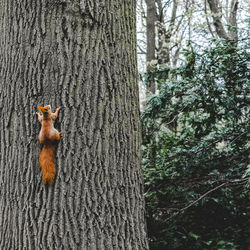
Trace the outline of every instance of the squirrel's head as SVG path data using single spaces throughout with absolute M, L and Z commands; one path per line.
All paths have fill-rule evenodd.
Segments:
M 43 114 L 47 114 L 51 112 L 51 106 L 49 105 L 47 105 L 43 107 L 41 106 L 37 106 L 38 110 L 42 112 Z

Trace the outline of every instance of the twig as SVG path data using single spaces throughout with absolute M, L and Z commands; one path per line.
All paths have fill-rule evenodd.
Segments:
M 196 200 L 192 202 L 187 206 L 181 209 L 180 212 L 185 210 L 192 206 L 203 198 L 210 193 L 213 192 L 218 189 L 226 185 L 227 183 L 228 185 L 227 181 L 226 183 L 222 183 L 222 184 L 208 191 L 201 196 Z
M 207 22 L 208 28 L 213 38 L 215 37 L 209 22 L 207 15 L 207 0 L 203 0 L 205 1 L 205 10 L 204 8 L 206 20 Z
M 245 134 L 249 132 L 250 131 L 246 131 L 242 133 L 235 138 L 230 142 L 228 142 L 230 143 L 225 146 L 227 146 L 231 144 L 240 137 Z
M 224 186 L 229 185 L 241 185 L 247 183 L 249 179 L 249 177 L 246 177 L 246 178 L 235 180 L 233 180 L 223 183 L 220 185 L 208 191 L 202 195 L 197 199 L 192 202 L 185 207 L 179 210 L 179 211 L 168 218 L 165 220 L 167 221 L 169 220 L 180 213 L 181 212 L 186 210 L 187 209 L 192 206 L 199 201 L 209 194 Z
M 228 182 L 224 183 L 222 183 L 222 184 L 208 191 L 199 197 L 199 198 L 192 202 L 188 205 L 185 207 L 181 209 L 175 214 L 174 214 L 165 220 L 167 221 L 169 220 L 180 213 L 181 212 L 187 209 L 192 206 L 199 201 L 212 192 L 213 192 L 222 187 L 228 184 Z

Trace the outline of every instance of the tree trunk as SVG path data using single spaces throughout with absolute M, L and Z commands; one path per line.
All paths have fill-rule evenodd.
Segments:
M 103 1 L 96 0 L 80 1 L 33 1 L 29 0 L 17 1 L 10 0 L 0 2 L 0 78 L 0 215 L 0 249 L 127 249 L 148 249 L 145 230 L 144 207 L 140 146 L 141 141 L 140 132 L 136 55 L 135 0 L 121 1 L 117 0 Z M 53 111 L 57 107 L 62 106 L 56 128 L 64 133 L 56 152 L 56 176 L 53 185 L 46 186 L 42 183 L 39 156 L 41 149 L 38 140 L 40 125 L 35 114 L 38 103 L 42 105 L 51 104 Z
M 228 23 L 230 27 L 229 28 L 229 34 L 232 40 L 236 45 L 238 41 L 237 23 L 237 14 L 239 1 L 237 0 L 232 0 L 231 3 L 230 10 L 229 21 Z
M 173 31 L 177 28 L 175 25 L 177 9 L 178 5 L 178 1 L 176 0 L 174 0 L 172 6 L 170 22 L 168 28 L 169 29 L 166 29 L 164 21 L 164 18 L 158 22 L 158 45 L 159 43 L 158 52 L 158 63 L 164 65 L 165 68 L 167 64 L 169 67 L 170 61 L 170 54 L 171 46 L 170 41 L 171 43 L 171 38 L 173 35 Z
M 147 9 L 146 26 L 147 46 L 146 58 L 147 64 L 147 72 L 150 74 L 153 70 L 154 72 L 155 68 L 152 64 L 152 61 L 155 60 L 155 53 L 156 47 L 155 42 L 155 23 L 157 19 L 156 12 L 155 0 L 146 0 Z M 155 94 L 156 88 L 154 79 L 150 78 L 147 82 L 147 90 L 148 94 Z
M 213 13 L 213 20 L 216 32 L 219 37 L 224 39 L 229 40 L 229 38 L 224 28 L 221 18 L 222 18 L 222 14 L 218 4 L 218 0 L 207 0 L 212 13 Z
M 229 27 L 229 32 L 226 32 L 226 31 L 222 22 L 222 12 L 220 7 L 219 6 L 219 0 L 207 0 L 211 11 L 213 15 L 213 21 L 216 33 L 217 33 L 218 37 L 229 41 L 233 43 L 233 44 L 237 44 L 238 37 L 237 32 L 237 16 L 238 4 L 238 0 L 233 0 L 231 1 L 230 12 L 230 16 L 228 20 L 227 19 L 227 24 Z

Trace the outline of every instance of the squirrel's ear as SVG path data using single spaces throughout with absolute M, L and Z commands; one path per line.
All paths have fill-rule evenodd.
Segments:
M 41 106 L 37 106 L 38 110 L 43 111 L 43 107 Z

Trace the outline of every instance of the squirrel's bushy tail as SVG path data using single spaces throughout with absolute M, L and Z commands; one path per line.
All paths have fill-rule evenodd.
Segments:
M 42 178 L 45 185 L 48 181 L 48 183 L 51 184 L 53 183 L 55 175 L 55 167 L 54 163 L 55 153 L 55 145 L 51 143 L 48 142 L 43 145 L 42 151 L 40 155 L 40 162 L 42 173 Z

